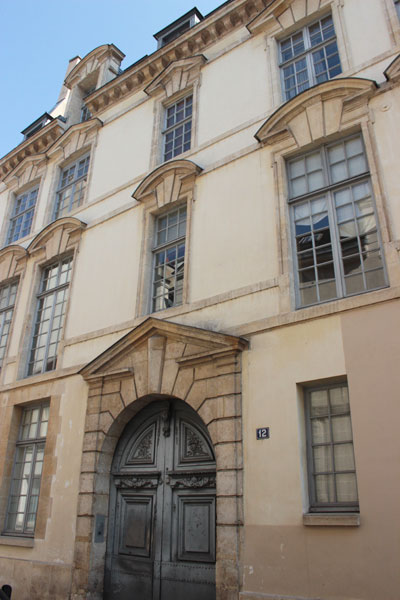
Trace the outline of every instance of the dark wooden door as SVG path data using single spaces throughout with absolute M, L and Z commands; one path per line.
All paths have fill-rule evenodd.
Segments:
M 105 599 L 111 600 L 215 600 L 215 457 L 206 429 L 194 411 L 179 401 L 173 400 L 153 403 L 145 409 L 127 426 L 118 445 L 113 462 L 110 501 L 110 511 L 105 580 Z

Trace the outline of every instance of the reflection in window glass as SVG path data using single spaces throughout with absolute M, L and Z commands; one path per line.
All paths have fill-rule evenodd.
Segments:
M 321 148 L 306 155 L 289 160 L 287 165 L 292 214 L 298 306 L 305 306 L 384 287 L 386 283 L 385 272 L 367 163 L 361 137 L 359 135 Z

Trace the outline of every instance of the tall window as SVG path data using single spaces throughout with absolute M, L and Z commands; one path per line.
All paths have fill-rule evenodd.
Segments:
M 1 368 L 5 354 L 10 329 L 12 320 L 18 284 L 18 280 L 0 287 L 0 368 Z
M 156 223 L 154 254 L 153 292 L 152 297 L 152 310 L 156 311 L 182 304 L 183 298 L 183 287 L 185 248 L 186 225 L 186 219 L 187 213 L 186 206 L 182 206 L 178 208 L 158 217 Z
M 13 205 L 7 237 L 7 245 L 29 234 L 30 233 L 38 194 L 38 187 L 34 187 L 16 197 Z
M 191 95 L 180 100 L 174 104 L 166 108 L 165 113 L 165 122 L 163 134 L 164 140 L 164 151 L 163 155 L 164 161 L 168 160 L 190 149 L 191 145 L 192 115 L 193 96 Z
M 84 200 L 86 187 L 90 156 L 86 155 L 64 169 L 61 174 L 59 186 L 56 196 L 56 202 L 55 206 L 54 219 L 64 216 L 80 206 Z
M 57 353 L 58 347 L 62 332 L 67 301 L 72 265 L 72 257 L 67 257 L 43 269 L 40 285 L 40 290 L 38 296 L 36 317 L 33 334 L 32 347 L 30 354 L 28 369 L 28 376 L 56 369 Z
M 343 384 L 308 390 L 306 400 L 308 455 L 310 494 L 310 510 L 358 510 L 358 497 L 350 409 L 347 384 Z
M 332 16 L 330 15 L 296 32 L 280 42 L 280 61 L 284 99 L 288 100 L 312 86 L 330 79 L 342 72 Z
M 23 410 L 13 470 L 5 529 L 6 533 L 33 535 L 35 527 L 41 479 L 49 413 L 49 407 L 48 403 L 22 409 Z
M 324 146 L 288 161 L 289 193 L 292 217 L 297 302 L 297 306 L 304 306 L 377 289 L 387 285 L 368 168 L 361 135 L 356 136 Z
M 400 0 L 394 0 L 396 9 L 397 11 L 398 16 L 400 19 Z

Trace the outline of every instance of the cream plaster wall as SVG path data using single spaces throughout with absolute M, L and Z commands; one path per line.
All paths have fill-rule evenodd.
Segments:
M 400 314 L 397 302 L 350 312 L 335 316 L 274 330 L 252 337 L 243 368 L 244 484 L 245 516 L 242 600 L 248 600 L 259 593 L 298 598 L 313 598 L 352 600 L 397 600 L 400 579 L 397 567 L 399 556 L 398 548 L 400 491 L 399 484 L 400 447 L 397 434 L 398 412 L 397 391 L 400 384 L 397 380 L 399 353 L 397 335 Z M 307 486 L 305 474 L 303 401 L 298 384 L 324 382 L 346 374 L 348 378 L 360 503 L 361 526 L 357 527 L 312 527 L 302 525 L 302 513 L 307 511 L 308 505 L 303 491 Z M 270 426 L 270 440 L 256 441 L 255 429 L 261 426 Z
M 392 45 L 389 34 L 383 3 L 376 0 L 352 0 L 343 3 L 343 15 L 347 32 L 350 49 L 353 61 L 353 68 L 390 49 Z M 355 35 L 351 32 L 362 32 L 362 35 Z
M 263 154 L 258 152 L 233 162 L 198 179 L 195 204 L 193 210 L 191 238 L 189 296 L 193 301 L 273 277 L 277 275 L 275 216 L 273 203 L 264 191 L 271 183 L 271 169 L 264 169 Z
M 135 109 L 126 113 L 123 118 L 117 119 L 105 125 L 99 130 L 98 146 L 96 150 L 96 159 L 92 167 L 92 181 L 88 199 L 101 195 L 111 190 L 138 175 L 147 171 L 149 166 L 153 124 L 153 101 L 149 99 L 147 103 L 142 104 Z
M 249 40 L 211 63 L 204 66 L 202 70 L 202 83 L 199 95 L 199 115 L 198 138 L 199 144 L 213 138 L 266 111 L 267 85 L 265 49 L 265 45 L 262 35 Z
M 66 329 L 66 337 L 79 335 L 123 322 L 134 317 L 138 276 L 141 235 L 141 209 L 127 212 L 85 232 L 77 259 L 76 268 L 71 286 L 70 313 Z
M 250 350 L 246 353 L 243 368 L 243 388 L 244 404 L 243 409 L 245 480 L 245 520 L 247 525 L 299 525 L 302 521 L 303 506 L 301 472 L 303 458 L 300 451 L 301 441 L 300 402 L 297 384 L 329 378 L 345 374 L 345 368 L 339 316 L 325 318 L 278 329 L 250 337 Z M 256 427 L 270 427 L 271 439 L 257 442 L 255 433 Z

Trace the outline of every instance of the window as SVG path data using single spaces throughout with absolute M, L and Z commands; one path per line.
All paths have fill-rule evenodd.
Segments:
M 297 306 L 305 306 L 380 288 L 386 286 L 386 280 L 379 234 L 366 158 L 361 136 L 357 135 L 322 147 L 288 161 L 289 194 L 293 231 L 293 244 L 295 257 L 296 301 Z
M 8 508 L 5 529 L 5 533 L 33 535 L 35 527 L 43 464 L 44 452 L 49 414 L 49 407 L 48 403 L 22 409 L 23 410 L 12 476 Z
M 190 149 L 191 145 L 192 117 L 193 96 L 190 95 L 167 107 L 165 111 L 165 122 L 163 134 L 164 138 L 164 152 L 163 156 L 164 162 Z
M 56 202 L 54 215 L 54 219 L 64 216 L 76 208 L 82 205 L 85 194 L 90 156 L 86 155 L 75 162 L 69 165 L 62 171 L 60 179 L 59 188 L 56 195 Z
M 31 230 L 32 221 L 33 219 L 38 192 L 39 187 L 35 187 L 15 197 L 13 206 L 6 243 L 10 244 L 19 239 L 29 234 Z
M 350 409 L 347 384 L 342 384 L 307 390 L 306 398 L 307 438 L 310 493 L 310 511 L 337 510 L 358 510 L 358 497 Z
M 331 79 L 342 72 L 332 16 L 330 15 L 296 32 L 280 42 L 280 61 L 284 99 L 288 100 L 312 86 L 325 81 Z
M 34 327 L 32 345 L 28 368 L 28 376 L 56 369 L 57 352 L 63 326 L 72 266 L 72 257 L 67 257 L 43 269 L 38 297 L 36 317 Z
M 400 18 L 400 0 L 393 0 L 395 1 L 395 5 L 398 17 Z
M 18 284 L 18 280 L 0 287 L 0 368 L 1 368 L 5 354 L 11 324 L 12 320 Z
M 182 304 L 183 296 L 184 263 L 185 253 L 186 220 L 187 214 L 186 206 L 181 206 L 157 218 L 155 232 L 155 245 L 153 249 L 154 257 L 153 291 L 152 298 L 152 311 L 156 311 Z

